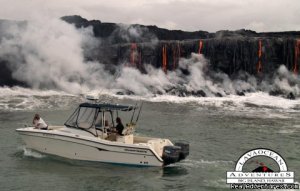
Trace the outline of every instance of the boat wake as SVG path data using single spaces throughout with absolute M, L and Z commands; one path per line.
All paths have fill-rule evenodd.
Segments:
M 180 166 L 188 171 L 190 169 L 197 169 L 202 172 L 203 172 L 203 176 L 199 177 L 199 181 L 202 181 L 206 188 L 208 187 L 213 188 L 223 188 L 227 187 L 226 183 L 226 179 L 224 177 L 224 171 L 231 169 L 233 165 L 234 167 L 235 162 L 233 161 L 210 161 L 201 159 L 199 160 L 186 159 L 186 160 L 174 165 Z M 218 179 L 214 178 L 210 178 L 210 174 L 206 172 L 210 172 L 217 169 L 220 169 L 220 174 L 218 175 L 219 177 Z
M 38 158 L 39 159 L 44 158 L 47 156 L 45 155 L 40 153 L 33 150 L 27 148 L 23 148 L 24 153 L 23 151 L 24 156 L 29 157 Z
M 199 168 L 211 166 L 216 167 L 226 166 L 225 167 L 234 165 L 236 163 L 233 161 L 219 161 L 221 160 L 215 161 L 210 161 L 201 159 L 199 160 L 186 159 L 180 163 L 179 163 L 175 165 L 180 165 L 191 168 Z

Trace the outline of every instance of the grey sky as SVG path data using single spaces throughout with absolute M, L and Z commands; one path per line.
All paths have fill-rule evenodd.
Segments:
M 300 0 L 47 0 L 0 0 L 1 7 L 0 10 L 0 19 L 30 20 L 39 17 L 60 17 L 60 16 L 77 14 L 89 19 L 98 19 L 104 22 L 111 22 L 131 24 L 136 23 L 148 25 L 155 25 L 170 29 L 179 29 L 191 31 L 198 30 L 204 30 L 212 32 L 225 29 L 231 30 L 235 30 L 243 28 L 259 31 L 281 31 L 300 30 Z

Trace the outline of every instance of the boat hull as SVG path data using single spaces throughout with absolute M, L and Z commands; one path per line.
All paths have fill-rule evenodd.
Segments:
M 48 131 L 38 130 L 32 132 L 18 129 L 18 131 L 26 145 L 26 148 L 32 149 L 40 152 L 67 158 L 79 160 L 112 163 L 132 165 L 145 166 L 163 166 L 163 160 L 150 148 L 146 146 L 132 145 L 125 144 L 116 142 L 112 142 L 101 139 L 93 138 L 96 140 L 87 139 L 78 135 L 71 136 L 52 133 L 48 133 Z

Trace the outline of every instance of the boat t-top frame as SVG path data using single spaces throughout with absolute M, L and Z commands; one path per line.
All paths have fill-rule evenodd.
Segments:
M 102 103 L 82 103 L 67 120 L 64 125 L 68 127 L 73 128 L 81 129 L 93 134 L 94 136 L 98 136 L 98 133 L 96 127 L 97 120 L 99 115 L 101 115 L 101 120 L 100 125 L 102 129 L 102 137 L 103 135 L 105 123 L 105 112 L 109 112 L 111 116 L 112 122 L 112 126 L 115 127 L 114 120 L 114 113 L 115 111 L 118 117 L 118 111 L 122 111 L 126 112 L 131 111 L 133 110 L 132 119 L 131 117 L 132 120 L 136 109 L 138 108 L 137 106 L 127 105 L 112 104 Z

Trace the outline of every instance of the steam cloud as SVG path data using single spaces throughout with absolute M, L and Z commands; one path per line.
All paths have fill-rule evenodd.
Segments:
M 91 28 L 77 30 L 74 26 L 68 24 L 58 19 L 48 19 L 45 24 L 45 18 L 22 24 L 11 24 L 5 29 L 5 33 L 0 40 L 0 57 L 9 61 L 15 79 L 25 82 L 35 89 L 57 89 L 76 94 L 94 90 L 107 89 L 115 93 L 119 91 L 130 92 L 139 95 L 148 95 L 169 93 L 179 95 L 194 95 L 199 94 L 209 96 L 225 96 L 229 94 L 238 94 L 242 92 L 267 91 L 278 92 L 282 94 L 292 93 L 299 96 L 299 79 L 293 75 L 283 66 L 278 69 L 278 73 L 273 77 L 266 80 L 259 81 L 254 77 L 242 72 L 237 79 L 233 80 L 227 75 L 223 73 L 219 73 L 209 70 L 209 62 L 201 55 L 192 53 L 190 58 L 180 58 L 178 70 L 170 71 L 166 74 L 161 70 L 145 64 L 146 68 L 147 74 L 142 74 L 139 70 L 121 65 L 115 75 L 110 74 L 101 63 L 86 61 L 84 58 L 84 52 L 97 46 L 100 42 L 94 38 Z M 140 28 L 124 28 L 136 39 L 147 36 Z M 124 34 L 124 39 L 129 38 Z M 156 41 L 155 36 L 152 41 Z
M 13 72 L 13 77 L 18 80 L 23 81 L 35 88 L 46 89 L 56 88 L 73 93 L 78 93 L 82 91 L 97 87 L 97 85 L 102 78 L 109 80 L 109 76 L 105 76 L 101 65 L 91 62 L 85 62 L 83 56 L 83 45 L 88 44 L 87 40 L 91 42 L 91 29 L 83 29 L 78 31 L 71 25 L 57 19 L 49 19 L 46 24 L 41 20 L 37 20 L 30 22 L 25 25 L 11 25 L 7 30 L 7 34 L 11 35 L 1 40 L 0 48 L 1 48 L 0 56 L 5 59 L 10 61 L 10 67 Z

